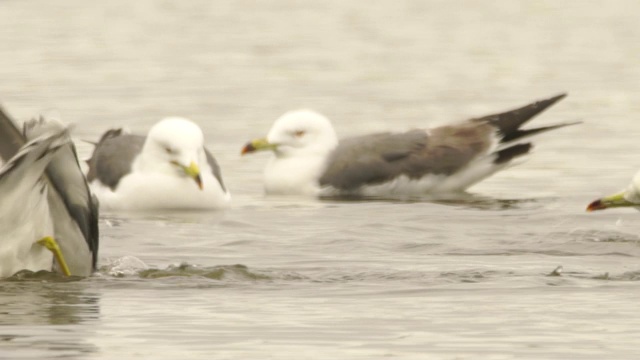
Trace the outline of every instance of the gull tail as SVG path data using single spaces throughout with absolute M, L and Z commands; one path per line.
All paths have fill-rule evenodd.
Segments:
M 553 105 L 567 96 L 565 93 L 553 97 L 535 102 L 519 108 L 501 113 L 485 116 L 471 121 L 487 123 L 495 127 L 500 143 L 495 154 L 494 164 L 508 164 L 514 159 L 528 154 L 533 148 L 533 144 L 529 142 L 520 142 L 526 138 L 545 132 L 581 123 L 580 121 L 569 122 L 538 127 L 537 128 L 521 129 L 521 127 L 534 117 Z
M 496 114 L 486 116 L 472 120 L 472 121 L 488 123 L 496 127 L 502 143 L 506 143 L 536 134 L 570 125 L 575 123 L 560 124 L 530 129 L 520 129 L 524 124 L 548 108 L 567 96 L 567 94 L 561 94 L 556 96 L 529 104 L 520 108 Z
M 580 124 L 583 122 L 581 121 L 573 121 L 575 122 L 570 122 L 535 128 L 521 130 L 520 128 L 516 131 L 501 139 L 501 143 L 507 143 L 512 142 L 516 140 L 520 140 L 537 134 L 561 128 L 568 126 Z

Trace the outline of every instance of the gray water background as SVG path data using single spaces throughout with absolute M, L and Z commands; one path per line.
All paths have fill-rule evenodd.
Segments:
M 631 209 L 588 214 L 583 210 L 591 199 L 622 189 L 639 168 L 640 132 L 640 4 L 636 1 L 306 1 L 82 1 L 0 1 L 0 103 L 20 121 L 40 112 L 54 112 L 75 125 L 75 139 L 96 140 L 104 130 L 121 125 L 141 134 L 164 116 L 177 115 L 193 118 L 204 130 L 207 146 L 216 154 L 233 197 L 233 208 L 223 212 L 104 213 L 101 222 L 100 272 L 90 279 L 67 282 L 43 279 L 0 282 L 0 359 L 370 359 L 387 358 L 410 359 L 632 359 L 640 357 L 639 214 Z M 509 109 L 565 91 L 570 96 L 534 120 L 538 124 L 582 119 L 584 124 L 542 135 L 530 160 L 472 187 L 469 195 L 448 201 L 327 201 L 262 195 L 261 174 L 268 155 L 238 156 L 246 140 L 265 135 L 274 120 L 285 111 L 305 107 L 327 114 L 341 136 L 440 124 Z M 87 158 L 92 148 L 79 141 L 80 154 Z M 558 266 L 563 266 L 562 276 L 547 276 Z

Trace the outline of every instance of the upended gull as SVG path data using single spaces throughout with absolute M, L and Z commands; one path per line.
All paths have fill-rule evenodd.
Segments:
M 636 207 L 636 209 L 640 210 L 640 171 L 636 173 L 631 182 L 626 189 L 620 192 L 595 200 L 588 205 L 587 211 L 592 211 L 601 210 L 618 207 Z
M 120 210 L 181 209 L 213 209 L 227 207 L 230 201 L 230 193 L 224 186 L 220 168 L 213 156 L 204 146 L 204 136 L 198 125 L 184 118 L 174 117 L 161 120 L 151 128 L 147 136 L 127 134 L 120 129 L 109 130 L 100 138 L 88 163 L 89 167 L 87 177 L 93 190 L 98 197 L 102 208 Z
M 37 271 L 41 270 L 56 271 L 66 275 L 89 276 L 96 268 L 99 241 L 97 200 L 93 198 L 78 163 L 75 148 L 71 142 L 67 129 L 59 122 L 39 120 L 26 123 L 22 135 L 11 120 L 0 108 L 0 156 L 4 163 L 0 170 L 0 197 L 2 201 L 0 208 L 0 278 L 10 276 L 21 270 Z
M 438 194 L 462 191 L 483 179 L 513 164 L 515 160 L 530 152 L 532 144 L 523 140 L 532 135 L 574 124 L 566 123 L 522 130 L 521 125 L 567 95 L 563 94 L 548 99 L 536 102 L 515 110 L 428 129 L 417 129 L 397 133 L 387 132 L 349 138 L 339 141 L 329 120 L 320 114 L 307 110 L 289 112 L 276 120 L 266 138 L 256 139 L 245 145 L 241 154 L 270 149 L 275 155 L 268 163 L 264 172 L 264 183 L 266 194 L 308 194 L 324 196 L 349 195 L 380 196 Z

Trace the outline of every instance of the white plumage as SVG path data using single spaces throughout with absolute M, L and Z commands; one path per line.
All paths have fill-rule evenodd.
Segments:
M 243 154 L 261 150 L 271 150 L 275 154 L 268 162 L 264 171 L 264 187 L 267 194 L 341 195 L 396 196 L 451 193 L 463 191 L 474 184 L 509 166 L 516 164 L 528 154 L 534 145 L 527 139 L 532 135 L 566 126 L 571 124 L 559 124 L 523 130 L 523 124 L 565 96 L 563 94 L 505 112 L 431 128 L 416 129 L 403 132 L 390 132 L 364 135 L 338 140 L 330 121 L 325 117 L 313 111 L 303 110 L 289 112 L 277 119 L 265 138 L 253 140 L 243 148 Z
M 230 194 L 224 186 L 218 165 L 204 147 L 204 139 L 202 131 L 195 123 L 183 118 L 167 118 L 153 126 L 146 137 L 117 133 L 112 136 L 107 133 L 99 142 L 89 163 L 90 169 L 88 176 L 92 189 L 99 199 L 102 209 L 128 210 L 163 209 L 214 209 L 227 207 L 231 198 Z

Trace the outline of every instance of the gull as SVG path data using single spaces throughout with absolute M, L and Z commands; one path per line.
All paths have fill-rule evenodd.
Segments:
M 115 210 L 186 209 L 215 209 L 228 207 L 231 197 L 223 182 L 220 168 L 215 159 L 205 147 L 203 134 L 199 126 L 187 119 L 178 117 L 170 117 L 162 120 L 154 125 L 146 136 L 127 134 L 121 129 L 113 129 L 106 132 L 95 145 L 94 151 L 87 163 L 89 167 L 87 177 L 103 208 Z
M 533 143 L 524 141 L 529 136 L 570 125 L 575 123 L 565 123 L 527 129 L 520 128 L 526 122 L 566 96 L 562 94 L 517 109 L 429 129 L 415 129 L 404 132 L 386 132 L 353 137 L 339 140 L 329 120 L 322 115 L 310 110 L 301 110 L 288 112 L 276 120 L 266 137 L 253 140 L 243 147 L 242 155 L 266 149 L 275 153 L 267 164 L 264 173 L 264 186 L 267 194 L 298 194 L 322 196 L 349 195 L 381 196 L 435 194 L 459 192 L 509 166 L 531 151 Z
M 0 108 L 0 157 L 4 163 L 0 169 L 0 196 L 2 203 L 0 210 L 0 278 L 10 276 L 21 270 L 37 271 L 41 270 L 56 271 L 66 275 L 89 276 L 96 268 L 98 248 L 98 216 L 97 201 L 91 194 L 79 166 L 75 150 L 66 127 L 57 121 L 33 120 L 25 124 L 24 133 L 20 133 L 11 119 Z
M 635 207 L 640 211 L 640 171 L 636 173 L 631 182 L 626 189 L 620 192 L 595 200 L 588 205 L 587 210 L 588 212 L 611 208 L 620 207 Z

